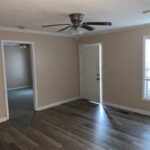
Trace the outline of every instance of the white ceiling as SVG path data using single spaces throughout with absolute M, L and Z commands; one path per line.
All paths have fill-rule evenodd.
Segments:
M 111 21 L 114 25 L 111 27 L 94 26 L 98 29 L 95 31 L 105 31 L 114 29 L 127 27 L 140 25 L 145 24 L 150 24 L 150 13 L 146 14 L 142 14 L 142 11 L 150 9 L 150 0 L 0 0 L 0 26 L 7 27 L 11 27 L 24 26 L 28 29 L 38 30 L 41 31 L 55 32 L 62 27 L 53 27 L 43 28 L 40 26 L 47 24 L 70 23 L 69 19 L 68 14 L 73 13 L 84 13 L 84 21 Z M 68 34 L 68 32 L 63 32 L 64 34 Z

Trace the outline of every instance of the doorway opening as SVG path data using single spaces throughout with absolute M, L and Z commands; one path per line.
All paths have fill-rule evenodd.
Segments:
M 102 45 L 101 43 L 97 43 L 95 44 L 85 44 L 80 46 L 80 83 L 80 94 L 82 98 L 89 100 L 95 103 L 101 103 L 101 105 L 103 101 L 103 97 L 102 74 Z
M 28 113 L 32 113 L 35 110 L 37 110 L 37 96 L 36 83 L 35 64 L 34 43 L 30 42 L 14 41 L 3 41 L 1 42 L 2 46 L 3 69 L 4 81 L 5 95 L 6 107 L 7 115 L 7 119 L 12 119 Z

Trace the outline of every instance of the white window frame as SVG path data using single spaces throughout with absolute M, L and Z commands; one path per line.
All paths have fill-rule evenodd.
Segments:
M 150 101 L 150 98 L 146 97 L 145 92 L 146 92 L 145 89 L 145 52 L 146 54 L 145 49 L 145 43 L 146 39 L 150 39 L 150 36 L 144 36 L 143 39 L 143 81 L 142 86 L 143 84 L 142 92 L 142 96 L 143 100 L 148 101 Z

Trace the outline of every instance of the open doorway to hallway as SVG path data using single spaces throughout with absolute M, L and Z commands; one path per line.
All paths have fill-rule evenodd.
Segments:
M 102 83 L 102 44 L 100 43 L 96 44 L 85 44 L 80 46 L 80 93 L 82 98 L 87 99 L 93 102 L 98 103 L 102 103 L 103 97 L 102 93 L 103 95 L 102 88 L 103 90 Z
M 34 68 L 33 49 L 33 45 L 29 43 L 10 41 L 6 41 L 2 43 L 3 59 L 4 80 L 5 82 L 5 97 L 7 108 L 7 117 L 11 119 L 25 114 L 33 112 L 35 109 L 36 100 L 35 93 L 35 85 L 34 80 L 35 82 L 34 76 L 35 78 Z

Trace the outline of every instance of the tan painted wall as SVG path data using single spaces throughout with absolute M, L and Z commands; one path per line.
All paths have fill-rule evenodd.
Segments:
M 143 55 L 143 36 L 148 35 L 150 35 L 150 27 L 144 27 L 142 28 L 119 32 L 111 33 L 85 37 L 80 39 L 79 44 L 88 43 L 102 42 L 103 44 L 103 60 L 104 64 L 103 69 L 103 79 L 104 101 L 125 106 L 132 107 L 136 108 L 150 111 L 150 101 L 143 101 L 142 96 L 142 83 Z
M 30 46 L 28 46 L 25 48 L 21 48 L 17 45 L 6 45 L 4 46 L 5 62 L 6 75 L 7 81 L 7 89 L 22 87 L 29 86 L 31 87 L 32 85 L 32 73 L 31 75 L 32 70 L 31 65 L 32 67 L 31 60 L 31 53 Z
M 0 40 L 12 40 L 29 41 L 33 41 L 35 44 L 35 50 L 36 64 L 37 84 L 38 96 L 39 106 L 43 106 L 49 104 L 74 97 L 79 96 L 79 68 L 78 49 L 76 41 L 70 38 L 43 35 L 33 34 L 29 34 L 13 32 L 0 32 Z M 0 65 L 0 118 L 5 117 L 6 115 L 4 96 L 3 74 L 2 69 L 2 65 Z M 3 64 L 2 63 L 1 50 L 0 53 L 0 64 Z

